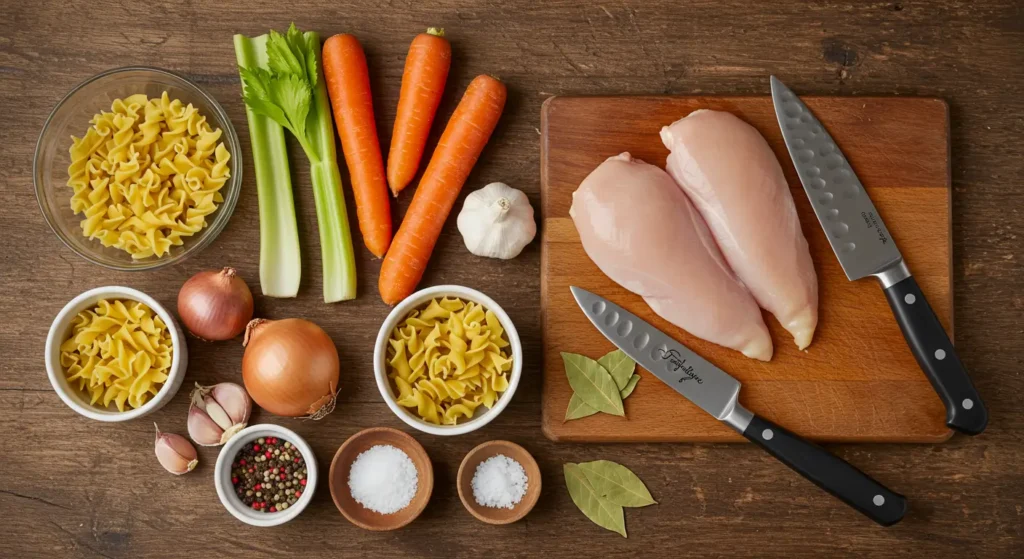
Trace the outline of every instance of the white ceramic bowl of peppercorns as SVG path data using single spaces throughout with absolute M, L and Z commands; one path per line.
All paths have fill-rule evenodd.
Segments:
M 311 500 L 317 483 L 317 463 L 311 447 L 292 430 L 272 424 L 259 424 L 242 430 L 228 441 L 218 456 L 214 477 L 218 496 L 225 507 L 234 517 L 250 525 L 264 527 L 281 525 L 298 516 Z

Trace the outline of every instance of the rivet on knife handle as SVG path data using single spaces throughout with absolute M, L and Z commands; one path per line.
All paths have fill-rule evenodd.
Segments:
M 885 294 L 900 327 L 917 361 L 947 408 L 947 426 L 969 435 L 980 434 L 985 428 L 988 421 L 987 410 L 959 358 L 950 339 L 912 276 L 885 288 Z

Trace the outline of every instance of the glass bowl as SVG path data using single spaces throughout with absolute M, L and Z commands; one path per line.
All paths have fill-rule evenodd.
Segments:
M 112 269 L 128 271 L 153 269 L 179 262 L 209 245 L 225 227 L 231 216 L 239 196 L 242 179 L 241 150 L 238 137 L 226 113 L 217 101 L 193 83 L 167 70 L 144 67 L 124 67 L 103 72 L 78 85 L 59 102 L 45 122 L 36 147 L 33 165 L 33 180 L 40 209 L 49 226 L 63 243 L 86 260 Z M 100 111 L 109 111 L 113 100 L 142 92 L 151 97 L 159 97 L 165 90 L 172 99 L 193 104 L 214 128 L 220 128 L 223 132 L 221 139 L 230 154 L 230 177 L 220 191 L 224 200 L 207 219 L 207 226 L 192 236 L 184 238 L 182 246 L 172 246 L 166 255 L 136 260 L 128 253 L 118 248 L 104 246 L 98 239 L 90 239 L 83 234 L 80 223 L 84 218 L 83 214 L 74 214 L 69 203 L 74 190 L 67 186 L 70 157 L 71 136 L 82 137 L 89 128 L 92 117 Z

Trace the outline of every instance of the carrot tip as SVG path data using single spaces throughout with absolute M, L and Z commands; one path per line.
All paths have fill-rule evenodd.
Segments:
M 434 36 L 441 37 L 445 37 L 445 32 L 443 28 L 431 27 L 427 29 L 426 33 Z

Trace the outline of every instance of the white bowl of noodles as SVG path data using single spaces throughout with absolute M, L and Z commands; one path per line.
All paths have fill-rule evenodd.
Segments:
M 131 288 L 119 286 L 106 286 L 92 289 L 79 295 L 66 304 L 53 321 L 47 336 L 45 348 L 45 364 L 50 383 L 63 402 L 80 415 L 103 422 L 121 422 L 145 416 L 159 409 L 171 400 L 180 387 L 184 378 L 188 360 L 187 345 L 182 331 L 171 314 L 156 300 L 142 292 Z M 97 307 L 101 301 L 139 302 L 148 307 L 152 313 L 152 319 L 159 318 L 166 330 L 168 342 L 171 348 L 171 359 L 166 371 L 166 379 L 153 389 L 141 405 L 120 410 L 112 400 L 104 407 L 102 400 L 92 404 L 89 392 L 78 387 L 78 381 L 68 381 L 68 369 L 62 361 L 62 345 L 73 335 L 76 318 L 80 313 Z
M 382 325 L 376 341 L 374 355 L 374 370 L 378 389 L 390 409 L 406 424 L 420 431 L 436 435 L 448 436 L 464 434 L 479 429 L 494 420 L 509 404 L 518 386 L 522 373 L 522 349 L 519 336 L 509 316 L 494 300 L 479 291 L 467 287 L 451 285 L 443 285 L 423 289 L 411 295 L 394 307 Z M 455 424 L 436 424 L 426 421 L 418 415 L 416 408 L 401 405 L 399 390 L 389 374 L 392 370 L 389 360 L 393 358 L 393 350 L 389 350 L 392 334 L 407 318 L 411 313 L 430 304 L 432 300 L 446 297 L 474 303 L 493 313 L 502 330 L 501 338 L 508 343 L 505 353 L 511 361 L 511 365 L 506 372 L 507 387 L 499 393 L 489 408 L 484 404 L 477 405 L 470 416 L 459 417 Z

